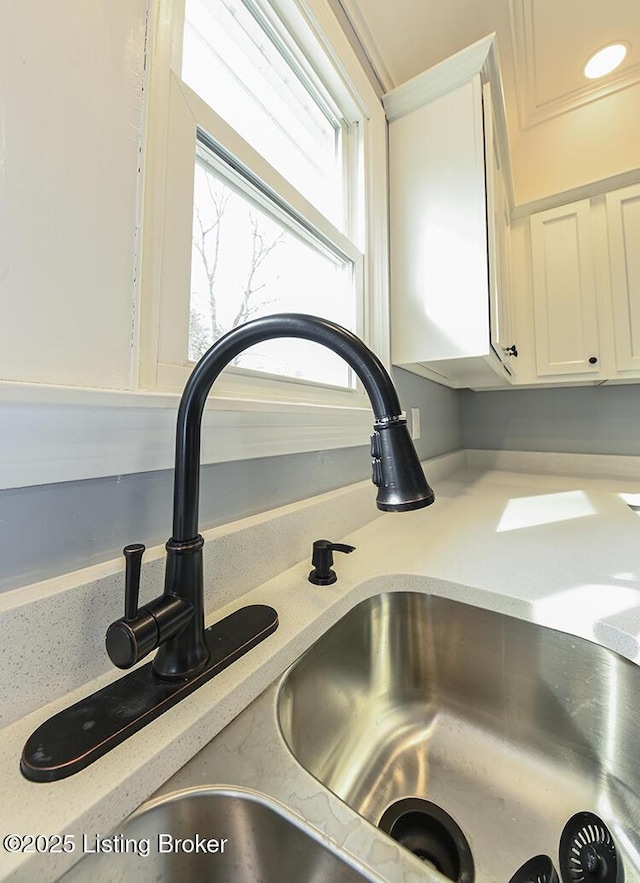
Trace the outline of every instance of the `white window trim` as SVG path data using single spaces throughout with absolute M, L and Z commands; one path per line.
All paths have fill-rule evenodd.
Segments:
M 147 87 L 144 162 L 140 167 L 143 225 L 132 324 L 132 389 L 112 390 L 0 381 L 0 412 L 11 431 L 0 435 L 0 489 L 4 489 L 173 468 L 175 422 L 183 381 L 176 381 L 175 391 L 157 391 L 156 374 L 159 333 L 159 297 L 164 269 L 160 257 L 172 223 L 166 217 L 166 149 L 169 127 L 168 98 L 171 88 L 171 64 L 182 39 L 175 22 L 181 21 L 183 0 L 157 0 L 149 30 L 151 64 Z M 208 402 L 203 423 L 203 464 L 322 450 L 368 444 L 372 412 L 365 394 L 337 389 L 328 396 L 324 387 L 279 379 L 270 384 L 239 385 L 231 370 L 223 383 L 217 381 Z M 366 293 L 361 334 L 386 366 L 390 366 L 389 339 L 386 156 L 386 122 L 382 107 L 326 0 L 296 0 L 295 5 L 275 0 L 274 5 L 285 7 L 312 25 L 359 103 L 366 127 L 364 169 L 368 240 L 361 271 Z M 190 236 L 192 206 L 185 232 Z M 182 101 L 182 111 L 190 114 L 188 102 Z
M 170 77 L 169 100 L 169 133 L 167 138 L 163 238 L 163 244 L 159 252 L 160 267 L 158 346 L 155 365 L 155 387 L 163 390 L 182 389 L 193 367 L 186 357 L 184 342 L 188 339 L 189 307 L 188 298 L 175 298 L 175 291 L 185 291 L 185 270 L 190 267 L 192 247 L 191 235 L 193 211 L 193 175 L 198 129 L 217 132 L 225 150 L 262 180 L 279 198 L 352 261 L 357 270 L 362 261 L 362 254 L 351 242 L 305 199 L 195 93 L 172 73 Z M 298 386 L 299 381 L 273 379 L 267 381 L 257 373 L 253 376 L 242 370 L 230 385 L 227 373 L 216 383 L 215 394 L 229 395 L 231 389 L 237 388 L 246 396 L 261 398 L 283 395 L 288 399 L 292 397 L 292 386 Z M 298 400 L 311 394 L 312 400 L 349 404 L 362 395 L 351 390 L 328 390 L 324 385 L 316 384 L 313 393 L 308 385 L 294 396 Z
M 185 267 L 190 267 L 194 156 L 198 128 L 222 134 L 223 145 L 288 204 L 355 261 L 365 293 L 360 333 L 386 365 L 389 360 L 386 162 L 386 123 L 382 106 L 325 0 L 299 0 L 295 3 L 272 0 L 272 4 L 298 31 L 304 22 L 320 40 L 340 74 L 342 91 L 348 90 L 348 102 L 366 130 L 361 140 L 367 154 L 360 159 L 364 169 L 365 217 L 361 225 L 366 231 L 365 260 L 358 260 L 351 243 L 179 78 L 184 0 L 161 0 L 155 35 L 146 185 L 145 190 L 145 218 L 152 219 L 145 229 L 142 270 L 143 296 L 141 328 L 141 386 L 151 389 L 182 389 L 190 370 L 182 349 L 189 313 L 175 300 L 175 292 L 185 288 Z M 310 406 L 318 404 L 365 408 L 369 407 L 361 388 L 356 392 L 274 378 L 236 376 L 230 371 L 217 381 L 211 395 L 215 398 L 240 397 L 254 401 L 293 401 Z

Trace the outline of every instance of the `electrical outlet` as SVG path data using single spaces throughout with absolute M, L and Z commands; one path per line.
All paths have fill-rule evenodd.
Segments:
M 411 408 L 411 437 L 415 440 L 420 438 L 420 412 L 419 408 Z

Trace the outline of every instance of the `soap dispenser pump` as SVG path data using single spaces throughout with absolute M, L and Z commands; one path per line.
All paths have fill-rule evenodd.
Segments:
M 320 539 L 313 542 L 312 564 L 314 569 L 309 574 L 308 578 L 311 583 L 322 586 L 331 585 L 337 581 L 337 574 L 331 569 L 333 564 L 333 552 L 337 551 L 349 554 L 354 551 L 355 547 L 347 544 L 333 543 L 324 539 Z

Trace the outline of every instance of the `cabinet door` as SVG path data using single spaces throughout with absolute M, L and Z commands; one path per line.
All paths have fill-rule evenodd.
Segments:
M 590 375 L 597 379 L 600 371 L 600 361 L 595 279 L 590 226 L 590 206 L 589 199 L 536 214 L 531 217 L 531 232 L 534 320 L 537 374 L 541 376 L 556 375 Z
M 485 154 L 487 206 L 490 328 L 490 339 L 492 347 L 510 374 L 514 374 L 516 363 L 513 353 L 515 349 L 512 329 L 511 310 L 509 238 L 510 234 L 510 211 L 500 146 L 495 129 L 491 98 L 490 83 L 483 85 L 483 105 L 485 128 Z
M 479 75 L 451 91 L 392 120 L 389 129 L 390 238 L 391 246 L 392 350 L 394 363 L 399 364 L 462 358 L 486 354 L 489 348 L 487 290 L 486 228 L 481 84 Z
M 640 184 L 607 194 L 606 200 L 608 221 L 611 268 L 612 298 L 617 371 L 640 371 Z

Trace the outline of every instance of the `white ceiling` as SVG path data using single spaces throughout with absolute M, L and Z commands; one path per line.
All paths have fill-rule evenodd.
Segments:
M 348 17 L 385 92 L 490 33 L 497 33 L 511 149 L 522 154 L 520 165 L 521 189 L 529 198 L 537 189 L 561 189 L 584 184 L 589 177 L 606 177 L 640 166 L 640 141 L 629 143 L 634 134 L 625 115 L 640 121 L 640 0 L 392 0 L 338 0 Z M 594 51 L 615 40 L 629 43 L 629 52 L 620 69 L 602 81 L 588 81 L 582 73 L 585 62 Z M 546 181 L 533 168 L 542 143 L 552 138 L 557 146 L 561 130 L 566 142 L 565 170 Z M 571 173 L 569 151 L 575 152 L 589 140 L 594 144 L 593 157 L 580 157 L 580 171 Z M 603 140 L 602 125 L 608 126 L 609 141 Z M 570 115 L 573 134 L 569 134 L 566 115 Z M 528 168 L 532 169 L 531 181 L 525 181 Z M 599 105 L 597 113 L 592 110 L 595 102 Z
M 583 103 L 601 98 L 638 81 L 640 63 L 640 3 L 627 0 L 571 0 L 512 0 L 508 4 L 511 35 L 511 63 L 505 71 L 514 80 L 518 101 L 520 126 L 524 128 L 562 112 L 566 112 Z M 600 81 L 588 80 L 583 73 L 584 64 L 596 50 L 608 43 L 628 41 L 630 50 L 618 71 Z

